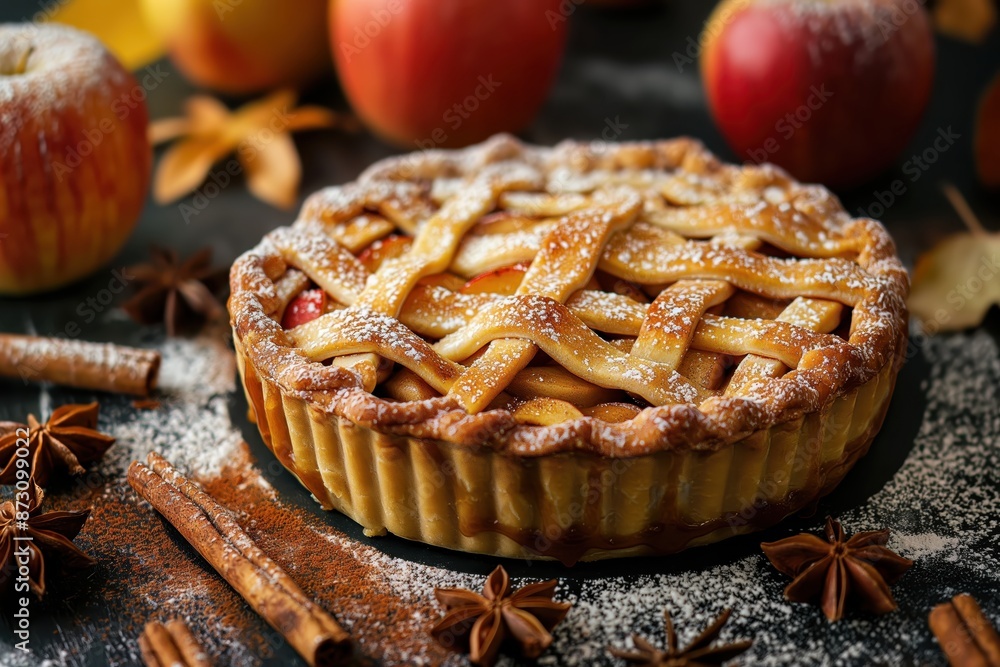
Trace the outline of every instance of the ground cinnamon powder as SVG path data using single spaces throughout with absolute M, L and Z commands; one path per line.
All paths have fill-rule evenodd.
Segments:
M 426 630 L 441 613 L 432 601 L 433 591 L 428 590 L 422 601 L 404 600 L 387 589 L 383 581 L 383 574 L 377 563 L 367 562 L 342 542 L 328 538 L 337 532 L 307 510 L 281 503 L 269 486 L 261 483 L 260 472 L 249 463 L 249 454 L 244 451 L 244 461 L 225 469 L 222 475 L 204 483 L 205 489 L 220 502 L 235 512 L 242 526 L 268 555 L 288 572 L 307 593 L 341 622 L 355 640 L 358 653 L 369 658 L 394 664 L 440 664 L 450 653 L 433 642 Z M 272 631 L 270 639 L 280 641 L 281 637 Z
M 74 608 L 78 626 L 58 642 L 63 650 L 70 639 L 70 652 L 101 658 L 110 665 L 139 664 L 138 638 L 146 621 L 182 616 L 217 664 L 254 665 L 269 657 L 294 655 L 280 634 L 267 625 L 185 540 L 122 480 L 91 475 L 79 481 L 73 490 L 53 495 L 49 509 L 92 508 L 92 514 L 77 542 L 99 562 L 90 571 L 55 580 L 53 593 L 38 605 Z M 359 664 L 403 664 L 438 665 L 455 656 L 436 644 L 426 631 L 441 614 L 429 589 L 419 600 L 404 599 L 387 588 L 378 563 L 369 562 L 351 549 L 348 539 L 303 508 L 283 504 L 253 465 L 245 443 L 237 456 L 219 475 L 199 480 L 207 491 L 233 512 L 241 525 L 268 555 L 288 572 L 304 591 L 338 619 L 354 638 Z

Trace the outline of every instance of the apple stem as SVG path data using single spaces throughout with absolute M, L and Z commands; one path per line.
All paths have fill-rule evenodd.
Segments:
M 965 197 L 953 184 L 947 182 L 942 185 L 942 190 L 963 222 L 972 234 L 977 235 L 986 235 L 987 231 L 969 205 Z
M 13 73 L 15 75 L 23 74 L 26 70 L 28 61 L 34 51 L 35 47 L 32 45 L 23 53 L 15 67 Z

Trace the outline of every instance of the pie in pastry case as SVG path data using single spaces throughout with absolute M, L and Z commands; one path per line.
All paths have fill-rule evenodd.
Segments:
M 690 139 L 620 144 L 567 142 L 550 149 L 499 136 L 466 150 L 421 152 L 377 162 L 354 183 L 325 189 L 308 199 L 295 225 L 275 230 L 233 264 L 229 305 L 239 366 L 250 408 L 266 443 L 322 505 L 348 514 L 371 535 L 390 533 L 446 548 L 505 556 L 576 560 L 676 551 L 771 525 L 832 490 L 868 448 L 884 417 L 905 349 L 908 279 L 885 229 L 873 220 L 851 218 L 827 189 L 797 183 L 772 165 L 727 166 Z M 305 304 L 313 307 L 312 319 L 288 328 L 287 311 Z

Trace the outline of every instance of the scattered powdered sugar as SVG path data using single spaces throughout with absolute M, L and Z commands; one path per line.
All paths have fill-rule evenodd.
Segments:
M 196 339 L 169 339 L 160 347 L 163 357 L 158 386 L 160 392 L 178 396 L 190 400 L 224 394 L 235 389 L 235 359 L 225 342 L 217 335 L 204 334 Z
M 100 471 L 109 476 L 122 474 L 133 460 L 144 460 L 149 451 L 157 451 L 181 468 L 194 471 L 200 476 L 209 477 L 219 472 L 242 440 L 242 435 L 231 423 L 227 402 L 229 393 L 235 389 L 235 359 L 223 336 L 216 330 L 192 339 L 169 339 L 160 345 L 162 364 L 158 387 L 159 409 L 137 411 L 129 405 L 111 402 L 104 405 L 100 416 L 101 428 L 116 438 L 116 442 L 101 461 Z
M 144 461 L 149 451 L 157 451 L 176 465 L 201 477 L 216 475 L 230 458 L 242 439 L 242 435 L 231 425 L 226 396 L 216 396 L 197 403 L 180 401 L 175 403 L 167 402 L 157 410 L 140 411 L 127 421 L 113 421 L 103 428 L 104 419 L 116 419 L 114 410 L 101 416 L 102 428 L 116 438 L 116 443 L 102 461 L 101 472 L 110 475 L 124 472 L 133 460 Z
M 66 664 L 65 660 L 66 656 L 61 652 L 60 659 L 53 659 L 39 660 L 30 653 L 16 650 L 11 650 L 0 658 L 0 664 L 4 667 L 55 667 Z M 7 647 L 0 643 L 0 649 L 7 651 Z
M 892 535 L 889 546 L 894 550 L 910 559 L 917 560 L 934 557 L 943 557 L 953 560 L 955 552 L 960 546 L 959 538 L 952 537 L 945 537 L 932 533 L 915 534 L 897 533 Z
M 484 582 L 482 577 L 456 572 L 446 569 L 417 563 L 388 555 L 372 547 L 361 544 L 342 534 L 325 532 L 321 535 L 330 542 L 349 549 L 354 557 L 369 564 L 379 572 L 380 581 L 404 601 L 417 601 L 427 596 L 428 591 L 436 587 L 455 587 L 481 590 Z

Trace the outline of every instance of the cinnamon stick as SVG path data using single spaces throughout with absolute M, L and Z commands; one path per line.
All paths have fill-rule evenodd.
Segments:
M 962 593 L 956 596 L 950 601 L 937 605 L 930 613 L 929 624 L 949 662 L 952 667 L 1000 667 L 1000 635 L 983 613 L 977 602 L 970 595 Z
M 198 486 L 185 478 L 164 459 L 154 452 L 149 454 L 146 465 L 136 461 L 131 464 L 127 475 L 130 485 L 173 525 L 180 533 L 265 620 L 283 635 L 290 645 L 313 667 L 325 667 L 347 659 L 352 649 L 350 637 L 333 618 L 306 596 L 296 583 L 253 542 L 228 511 Z
M 185 623 L 180 619 L 175 618 L 164 624 L 154 620 L 147 623 L 139 639 L 140 654 L 146 667 L 211 667 L 211 662 L 207 654 L 199 644 Z
M 12 334 L 0 334 L 0 376 L 18 378 L 25 381 L 46 382 L 86 389 L 146 396 L 155 388 L 161 360 L 158 352 L 110 344 L 65 339 Z

